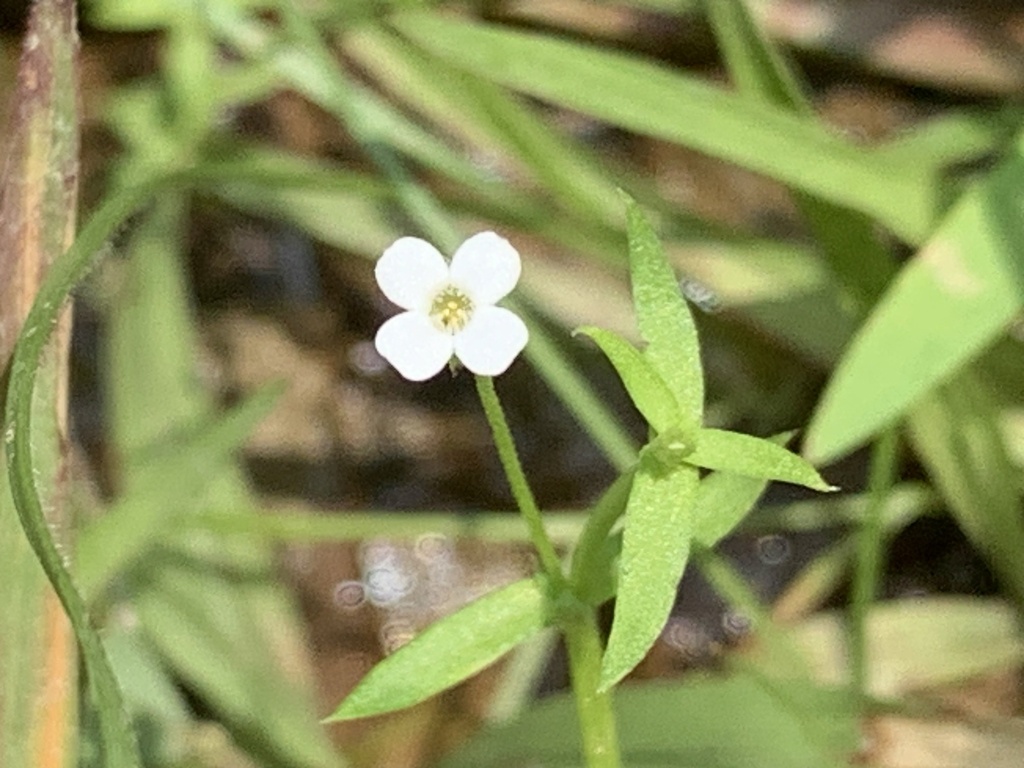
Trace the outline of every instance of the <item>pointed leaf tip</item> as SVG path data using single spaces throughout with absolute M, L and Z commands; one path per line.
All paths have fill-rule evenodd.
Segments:
M 771 441 L 745 434 L 717 429 L 702 429 L 699 435 L 696 449 L 687 457 L 687 461 L 702 468 L 732 472 L 750 477 L 793 483 L 824 492 L 839 490 L 825 481 L 814 467 L 802 457 Z
M 591 338 L 599 347 L 614 367 L 634 404 L 655 431 L 660 434 L 683 422 L 684 417 L 675 396 L 649 360 L 628 341 L 617 334 L 597 327 L 587 326 L 572 331 L 574 336 L 581 334 Z

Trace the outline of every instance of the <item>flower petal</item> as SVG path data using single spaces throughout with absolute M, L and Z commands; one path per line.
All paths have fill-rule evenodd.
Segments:
M 462 331 L 454 336 L 454 349 L 457 356 L 467 369 L 478 375 L 495 376 L 504 372 L 524 348 L 528 339 L 528 332 L 524 322 L 514 313 L 502 307 L 484 306 L 476 309 L 470 322 Z
M 439 251 L 427 241 L 413 237 L 401 237 L 385 250 L 375 265 L 375 275 L 379 286 L 388 299 L 403 309 L 427 312 L 433 295 L 439 287 L 448 281 L 448 265 Z
M 407 380 L 423 381 L 432 377 L 441 371 L 453 355 L 453 337 L 435 327 L 427 315 L 409 311 L 402 313 L 386 321 L 377 332 L 375 339 L 376 350 Z
M 450 273 L 452 282 L 464 289 L 477 306 L 493 304 L 511 292 L 520 277 L 521 263 L 518 252 L 508 241 L 495 233 L 489 231 L 479 233 L 466 240 L 458 249 L 452 259 Z

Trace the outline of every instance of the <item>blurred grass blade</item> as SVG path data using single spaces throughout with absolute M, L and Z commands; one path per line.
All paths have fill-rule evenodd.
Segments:
M 776 241 L 757 240 L 751 241 L 726 241 L 695 246 L 666 243 L 670 259 L 679 272 L 709 288 L 720 303 L 721 308 L 802 355 L 819 367 L 831 367 L 857 327 L 857 314 L 851 306 L 847 290 L 816 251 Z
M 1024 303 L 1024 268 L 1019 247 L 1024 240 L 1024 222 L 1019 209 L 1024 182 L 1024 134 L 1020 134 L 1014 154 L 965 193 L 925 247 L 905 267 L 851 343 L 823 395 L 808 430 L 804 453 L 818 464 L 849 452 L 905 412 L 915 402 L 1002 334 Z
M 814 113 L 797 77 L 781 53 L 761 31 L 749 11 L 746 0 L 705 0 L 705 8 L 733 80 L 743 95 L 754 100 L 812 118 Z M 831 267 L 846 287 L 856 295 L 863 311 L 869 308 L 883 291 L 895 268 L 891 255 L 880 243 L 869 218 L 862 213 L 836 206 L 798 189 L 794 193 L 795 202 L 824 250 Z M 892 158 L 897 165 L 898 155 Z
M 400 649 L 376 665 L 347 697 L 327 721 L 347 720 L 390 712 L 412 706 L 469 678 L 545 627 L 549 617 L 548 597 L 543 582 L 538 578 L 520 580 L 490 593 L 456 612 L 438 620 Z
M 879 602 L 868 619 L 868 639 L 872 661 L 869 690 L 871 695 L 895 700 L 934 687 L 955 684 L 999 670 L 1009 672 L 1024 660 L 1024 641 L 1021 636 L 1019 618 L 1003 600 L 973 595 L 929 595 Z M 818 680 L 827 685 L 843 685 L 848 664 L 843 639 L 845 617 L 836 611 L 817 613 L 792 630 L 792 634 L 811 665 Z M 974 765 L 969 758 L 965 765 Z
M 897 166 L 912 162 L 937 168 L 942 168 L 979 161 L 1003 149 L 1010 143 L 1024 116 L 1019 106 L 1011 106 L 994 113 L 990 111 L 951 111 L 931 119 L 914 129 L 877 146 L 876 153 L 890 157 Z
M 76 14 L 72 0 L 42 0 L 33 4 L 21 60 L 0 189 L 0 365 L 5 365 L 15 349 L 9 375 L 4 444 L 8 459 L 10 495 L 5 481 L 0 499 L 0 554 L 6 566 L 0 589 L 0 763 L 7 768 L 66 768 L 76 761 L 77 740 L 72 731 L 77 695 L 72 630 L 79 642 L 102 737 L 101 746 L 107 766 L 127 768 L 138 764 L 134 739 L 124 714 L 120 693 L 101 644 L 66 568 L 67 551 L 73 548 L 67 505 L 67 352 L 70 335 L 69 314 L 62 310 L 67 287 L 53 278 L 73 256 L 57 259 L 69 246 L 76 227 L 79 134 Z
M 287 768 L 334 768 L 342 763 L 316 719 L 312 697 L 312 675 L 298 617 L 286 589 L 279 582 L 270 544 L 249 537 L 227 538 L 178 526 L 164 535 L 159 546 L 123 581 L 134 588 L 133 599 L 141 630 L 168 673 L 185 681 L 192 695 L 227 728 L 235 742 L 257 762 Z M 131 258 L 122 263 L 121 291 L 115 298 L 111 314 L 108 364 L 115 450 L 127 459 L 122 463 L 125 494 L 115 504 L 114 515 L 134 504 L 148 509 L 147 515 L 168 504 L 166 482 L 158 482 L 158 474 L 175 466 L 198 477 L 192 494 L 180 492 L 192 481 L 178 480 L 178 519 L 205 509 L 222 509 L 236 519 L 260 514 L 237 467 L 228 461 L 197 472 L 186 457 L 170 459 L 169 464 L 152 464 L 180 435 L 201 434 L 217 438 L 202 451 L 222 456 L 264 407 L 272 392 L 260 394 L 238 411 L 224 418 L 196 378 L 197 336 L 190 307 L 181 254 L 185 231 L 185 195 L 172 192 L 162 195 L 141 223 Z M 272 709 L 272 716 L 254 716 Z
M 699 470 L 685 465 L 667 473 L 653 472 L 643 467 L 635 474 L 627 506 L 614 619 L 602 667 L 601 688 L 606 690 L 618 682 L 641 661 L 659 636 L 668 618 L 689 553 L 693 526 L 692 511 L 699 484 Z
M 137 457 L 131 461 L 134 466 L 123 495 L 113 507 L 81 532 L 78 547 L 79 566 L 77 575 L 80 588 L 91 600 L 123 570 L 151 554 L 153 548 L 181 526 L 182 499 L 200 498 L 210 483 L 224 474 L 232 457 L 252 431 L 272 409 L 282 389 L 275 386 L 256 393 L 222 417 L 188 434 L 180 436 L 148 452 L 145 464 L 139 465 Z
M 605 226 L 621 217 L 621 205 L 616 185 L 600 162 L 579 145 L 562 136 L 521 99 L 484 79 L 450 66 L 408 45 L 391 31 L 367 25 L 346 33 L 341 41 L 344 51 L 373 73 L 388 90 L 427 116 L 445 130 L 472 145 L 485 161 L 494 156 L 513 158 L 557 199 L 563 209 L 584 216 L 591 226 Z
M 910 412 L 908 423 L 910 437 L 932 480 L 941 492 L 963 531 L 988 561 L 1001 583 L 1017 604 L 1019 610 L 1024 610 L 1024 571 L 1021 567 L 1021 554 L 1024 550 L 1024 527 L 1018 490 L 1018 474 L 1010 460 L 998 424 L 998 410 L 991 394 L 973 371 L 968 370 L 946 385 L 939 387 Z
M 703 0 L 703 5 L 734 83 L 739 91 L 749 97 L 807 114 L 812 112 L 803 91 L 803 85 L 778 50 L 760 30 L 746 6 L 746 0 Z
M 810 121 L 732 94 L 636 57 L 526 32 L 459 20 L 438 14 L 417 13 L 396 15 L 391 22 L 408 38 L 444 60 L 505 85 L 636 132 L 678 143 L 765 175 L 833 203 L 860 211 L 883 223 L 913 243 L 925 238 L 938 211 L 940 190 L 935 175 L 917 166 L 893 167 L 890 159 L 883 163 L 869 151 L 852 146 Z

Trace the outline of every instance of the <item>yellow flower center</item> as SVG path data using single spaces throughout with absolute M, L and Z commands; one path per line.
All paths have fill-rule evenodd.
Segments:
M 455 286 L 447 286 L 437 294 L 432 303 L 429 314 L 439 328 L 449 333 L 455 333 L 463 329 L 470 320 L 474 308 L 473 303 L 468 296 Z

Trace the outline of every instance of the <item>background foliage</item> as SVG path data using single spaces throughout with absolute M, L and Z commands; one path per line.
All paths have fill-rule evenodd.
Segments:
M 701 542 L 660 642 L 633 676 L 672 679 L 622 691 L 616 702 L 628 765 L 825 765 L 854 757 L 896 766 L 899 744 L 926 762 L 940 751 L 949 765 L 1016 765 L 1024 751 L 1019 715 L 1020 611 L 1024 602 L 1020 313 L 1024 134 L 1019 10 L 1010 2 L 979 10 L 929 6 L 876 18 L 873 35 L 852 23 L 860 3 L 622 2 L 134 2 L 84 2 L 83 55 L 75 65 L 70 3 L 39 2 L 35 27 L 4 42 L 11 91 L 0 217 L 0 350 L 6 362 L 18 326 L 23 339 L 7 378 L 16 495 L 38 486 L 44 500 L 28 539 L 42 549 L 54 526 L 80 598 L 61 588 L 83 642 L 89 687 L 72 747 L 51 752 L 47 765 L 133 758 L 102 656 L 116 676 L 144 765 L 297 765 L 578 765 L 571 700 L 561 694 L 535 705 L 535 691 L 561 688 L 565 672 L 544 633 L 466 686 L 381 722 L 320 726 L 373 661 L 476 596 L 529 574 L 522 537 L 466 377 L 411 387 L 383 370 L 368 343 L 388 308 L 372 286 L 371 261 L 399 234 L 425 235 L 448 253 L 471 231 L 495 227 L 519 246 L 526 266 L 516 303 L 532 329 L 526 358 L 499 381 L 526 466 L 559 545 L 576 540 L 587 508 L 634 461 L 646 429 L 601 355 L 569 329 L 597 325 L 639 342 L 629 297 L 622 187 L 651 214 L 696 319 L 706 380 L 705 425 L 766 435 L 799 428 L 803 452 L 843 493 L 813 499 L 776 487 L 750 516 L 738 512 Z M 63 686 L 63 709 L 23 707 L 75 655 L 6 489 L 1 506 L 0 741 L 4 765 L 38 764 L 30 750 L 75 723 L 74 686 Z M 74 443 L 60 442 L 61 350 L 32 341 L 73 287 L 78 294 L 70 389 Z M 55 202 L 79 171 L 73 126 L 81 120 L 84 225 L 23 325 L 40 273 L 69 245 L 73 205 Z M 45 70 L 58 84 L 34 101 L 26 80 Z M 32 431 L 24 413 L 36 378 Z M 66 562 L 52 550 L 51 579 Z M 920 30 L 941 29 L 941 47 Z

